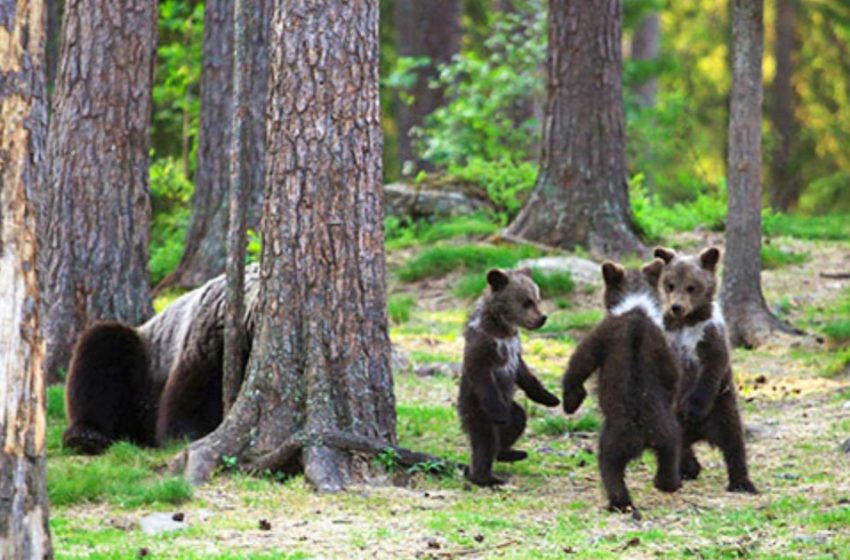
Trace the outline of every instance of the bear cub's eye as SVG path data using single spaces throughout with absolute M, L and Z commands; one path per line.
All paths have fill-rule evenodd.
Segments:
M 694 293 L 695 289 L 695 287 L 693 286 L 688 286 L 686 289 L 688 293 Z
M 673 291 L 675 287 L 674 285 L 675 284 L 669 283 L 667 285 L 667 289 L 670 293 L 671 292 Z
M 527 299 L 523 304 L 524 307 L 528 309 L 534 306 L 534 300 L 531 299 Z

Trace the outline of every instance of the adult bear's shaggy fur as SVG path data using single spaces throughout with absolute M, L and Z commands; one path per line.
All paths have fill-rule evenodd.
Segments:
M 172 439 L 196 439 L 212 431 L 221 422 L 223 329 L 226 285 L 224 276 L 220 276 L 180 297 L 161 313 L 137 328 L 114 322 L 97 323 L 83 333 L 73 352 L 66 388 L 66 412 L 69 426 L 63 437 L 63 445 L 86 454 L 100 453 L 116 440 L 125 439 L 145 445 L 160 445 Z M 252 266 L 246 269 L 246 324 L 249 342 L 252 338 L 258 284 L 258 267 Z M 244 354 L 246 362 L 251 347 L 245 347 Z

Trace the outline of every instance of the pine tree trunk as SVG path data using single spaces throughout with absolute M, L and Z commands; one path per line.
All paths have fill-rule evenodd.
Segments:
M 549 0 L 548 81 L 540 171 L 535 189 L 527 204 L 505 234 L 507 238 L 518 238 L 568 249 L 582 246 L 597 254 L 618 256 L 645 250 L 635 231 L 629 205 L 625 150 L 625 120 L 622 92 L 621 24 L 622 14 L 619 0 L 588 2 L 572 0 Z
M 792 81 L 794 70 L 794 59 L 797 47 L 797 40 L 795 32 L 795 0 L 777 0 L 776 15 L 776 34 L 774 54 L 776 61 L 776 72 L 772 86 L 772 104 L 771 119 L 777 140 L 771 161 L 770 171 L 771 183 L 769 191 L 771 206 L 778 211 L 787 211 L 796 206 L 801 192 L 801 183 L 793 162 L 794 149 L 799 127 L 795 114 L 796 96 Z
M 761 183 L 762 141 L 761 126 L 763 87 L 762 83 L 763 29 L 763 0 L 733 0 L 732 79 L 729 130 L 728 184 L 729 194 L 722 301 L 732 344 L 750 347 L 759 346 L 774 329 L 784 328 L 768 309 L 761 290 Z
M 441 90 L 429 88 L 429 82 L 437 77 L 437 65 L 449 62 L 453 56 L 459 52 L 462 35 L 461 20 L 461 2 L 457 0 L 395 0 L 395 17 L 397 53 L 399 57 L 428 57 L 431 63 L 417 71 L 417 80 L 409 92 L 413 99 L 412 105 L 399 101 L 397 118 L 399 151 L 401 162 L 414 162 L 414 168 L 421 168 L 423 163 L 417 160 L 410 134 L 412 128 L 423 124 L 426 117 L 445 102 Z
M 660 46 L 660 17 L 658 12 L 652 12 L 643 18 L 634 30 L 631 45 L 631 55 L 633 59 L 643 61 L 654 60 L 659 56 Z M 634 93 L 639 104 L 643 107 L 654 107 L 657 95 L 657 79 L 653 76 L 634 87 Z
M 41 261 L 45 296 L 46 368 L 49 380 L 54 380 L 59 370 L 67 366 L 71 348 L 79 332 L 98 319 L 114 319 L 137 325 L 152 314 L 148 267 L 150 205 L 148 184 L 152 85 L 157 16 L 155 1 L 67 0 L 65 7 L 61 61 L 54 98 L 55 111 L 51 119 L 48 150 L 49 182 L 42 214 L 45 243 Z
M 183 254 L 177 268 L 158 286 L 158 290 L 168 286 L 195 287 L 226 270 L 226 237 L 228 214 L 229 169 L 233 104 L 233 50 L 234 24 L 232 0 L 208 0 L 205 6 L 200 113 L 197 161 L 192 213 Z M 254 228 L 258 224 L 261 205 L 265 151 L 265 112 L 268 72 L 268 37 L 272 0 L 254 1 L 254 8 L 262 11 L 259 18 L 252 21 L 252 28 L 247 32 L 250 39 L 244 53 L 252 62 L 250 126 L 244 156 L 248 158 L 247 167 L 252 170 L 248 184 L 249 198 L 252 202 L 248 220 Z
M 45 44 L 44 3 L 40 0 L 22 3 L 15 0 L 0 0 L 0 103 L 0 218 L 0 367 L 0 542 L 0 558 L 42 559 L 52 557 L 48 520 L 45 457 L 45 385 L 43 375 L 43 349 L 37 303 L 40 297 L 38 270 L 35 265 L 37 253 L 37 197 L 44 187 L 44 166 L 47 119 L 44 52 Z
M 300 469 L 320 491 L 335 491 L 369 476 L 369 462 L 351 452 L 359 446 L 376 451 L 395 442 L 395 413 L 385 301 L 385 276 L 381 170 L 382 140 L 378 91 L 378 1 L 320 2 L 313 0 L 280 0 L 273 21 L 268 163 L 263 225 L 260 298 L 254 343 L 243 388 L 225 421 L 214 433 L 192 444 L 174 463 L 195 483 L 207 479 L 223 455 L 238 456 L 247 469 Z

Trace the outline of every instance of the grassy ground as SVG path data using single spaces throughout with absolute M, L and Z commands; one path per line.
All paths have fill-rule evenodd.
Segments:
M 768 301 L 785 318 L 825 338 L 779 338 L 756 351 L 735 350 L 734 359 L 748 432 L 753 478 L 763 494 L 748 496 L 725 493 L 725 475 L 720 454 L 704 446 L 698 449 L 705 474 L 670 497 L 652 489 L 653 458 L 649 455 L 629 468 L 628 483 L 644 517 L 642 521 L 604 511 L 595 455 L 595 434 L 601 422 L 592 399 L 573 417 L 524 401 L 531 418 L 521 447 L 531 452 L 530 460 L 500 468 L 512 477 L 509 486 L 494 491 L 472 488 L 456 475 L 436 479 L 417 472 L 409 475 L 406 486 L 395 486 L 390 475 L 382 486 L 358 488 L 337 496 L 316 496 L 300 477 L 282 482 L 226 473 L 196 490 L 164 472 L 173 450 L 151 451 L 121 443 L 95 460 L 64 455 L 58 443 L 64 426 L 61 388 L 50 389 L 49 442 L 49 483 L 54 540 L 58 558 L 260 558 L 367 557 L 386 558 L 441 558 L 464 557 L 549 558 L 683 557 L 694 558 L 850 558 L 850 459 L 837 448 L 850 434 L 850 382 L 846 369 L 850 354 L 842 347 L 850 337 L 850 282 L 820 278 L 818 273 L 850 271 L 850 236 L 835 234 L 837 226 L 819 230 L 775 220 L 764 281 Z M 418 232 L 429 239 L 426 249 L 417 236 L 401 235 L 390 241 L 392 339 L 410 358 L 411 366 L 396 375 L 399 436 L 403 445 L 465 461 L 468 453 L 454 410 L 457 380 L 450 374 L 416 375 L 419 366 L 458 362 L 462 351 L 461 333 L 471 288 L 456 289 L 494 263 L 509 265 L 526 256 L 525 249 L 493 247 L 479 238 L 495 230 L 474 220 Z M 549 302 L 552 319 L 543 331 L 524 336 L 525 357 L 553 391 L 577 340 L 601 317 L 596 290 L 561 277 L 551 280 Z M 184 513 L 184 530 L 148 536 L 137 525 L 150 512 Z M 681 234 L 667 241 L 682 248 L 722 242 L 718 233 Z M 789 232 L 809 239 L 782 236 Z

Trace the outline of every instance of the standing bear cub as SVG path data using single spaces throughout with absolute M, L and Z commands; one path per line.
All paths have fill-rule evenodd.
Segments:
M 547 317 L 540 309 L 540 290 L 531 278 L 530 270 L 505 271 L 493 269 L 487 273 L 488 290 L 478 302 L 466 325 L 464 358 L 458 405 L 462 425 L 469 437 L 472 451 L 471 467 L 466 473 L 467 479 L 480 486 L 492 486 L 506 482 L 492 473 L 493 460 L 511 462 L 525 459 L 528 453 L 511 448 L 526 427 L 526 413 L 513 399 L 516 387 L 520 387 L 533 401 L 551 407 L 559 405 L 559 399 L 544 388 L 540 381 L 531 373 L 521 356 L 521 343 L 517 328 L 532 330 L 542 327 Z
M 678 255 L 670 249 L 656 248 L 654 254 L 666 263 L 661 278 L 661 284 L 666 304 L 664 323 L 669 340 L 680 362 L 683 374 L 678 405 L 683 431 L 681 474 L 684 479 L 696 479 L 702 469 L 692 449 L 694 443 L 704 440 L 721 449 L 727 469 L 729 491 L 758 493 L 749 477 L 743 431 L 731 366 L 726 327 L 720 306 L 714 301 L 716 289 L 716 269 L 720 256 L 719 249 L 707 248 L 697 256 Z
M 572 356 L 562 381 L 564 409 L 569 414 L 578 409 L 587 394 L 583 385 L 594 371 L 599 370 L 598 385 L 599 404 L 604 417 L 599 444 L 599 467 L 611 511 L 631 512 L 636 519 L 641 516 L 633 504 L 624 480 L 626 465 L 648 448 L 655 452 L 658 466 L 654 481 L 655 488 L 665 492 L 674 492 L 682 486 L 679 471 L 681 435 L 674 408 L 679 379 L 678 365 L 664 334 L 658 282 L 664 263 L 657 259 L 640 270 L 628 270 L 607 261 L 602 268 L 605 284 L 604 299 L 607 315 L 581 342 Z

